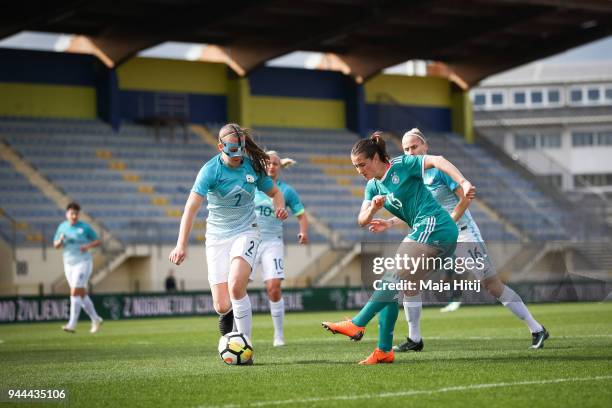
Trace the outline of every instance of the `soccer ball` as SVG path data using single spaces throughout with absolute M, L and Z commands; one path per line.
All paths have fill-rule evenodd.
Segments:
M 253 349 L 250 340 L 246 335 L 239 332 L 230 332 L 221 337 L 219 341 L 218 350 L 220 358 L 228 365 L 244 365 L 252 363 Z

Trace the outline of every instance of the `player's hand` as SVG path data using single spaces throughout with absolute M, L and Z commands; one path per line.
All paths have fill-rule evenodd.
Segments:
M 59 238 L 58 242 L 63 243 L 65 238 L 65 234 L 63 233 L 62 233 Z
M 183 262 L 186 257 L 187 253 L 187 251 L 184 247 L 176 246 L 171 252 L 169 256 L 169 260 L 174 264 L 179 265 Z
M 275 214 L 277 218 L 283 221 L 287 219 L 288 217 L 288 213 L 285 208 L 279 208 L 275 210 Z
M 463 180 L 461 184 L 461 186 L 463 190 L 466 197 L 470 200 L 474 199 L 476 195 L 476 187 L 471 184 L 468 180 Z
M 368 225 L 369 232 L 370 231 L 376 233 L 380 233 L 392 227 L 392 223 L 390 220 L 380 219 L 373 219 Z
M 309 238 L 307 233 L 299 233 L 298 236 L 298 243 L 303 245 L 309 243 Z
M 372 199 L 371 204 L 373 210 L 378 210 L 384 207 L 385 202 L 386 200 L 386 196 L 382 195 L 377 195 Z

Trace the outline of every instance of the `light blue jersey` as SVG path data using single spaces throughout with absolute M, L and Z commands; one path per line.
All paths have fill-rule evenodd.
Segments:
M 282 240 L 283 236 L 283 230 L 282 221 L 278 219 L 275 215 L 274 207 L 271 198 L 258 189 L 255 199 L 255 210 L 262 240 Z M 277 181 L 277 185 L 284 197 L 286 208 L 290 209 L 294 216 L 298 216 L 304 213 L 305 210 L 296 191 L 289 185 L 281 181 Z
M 229 238 L 243 232 L 256 228 L 256 220 L 254 200 L 256 188 L 268 192 L 274 187 L 274 182 L 269 176 L 255 172 L 251 160 L 244 156 L 242 165 L 236 168 L 228 167 L 222 160 L 220 153 L 206 163 L 199 172 L 191 191 L 207 198 L 208 218 L 207 217 L 206 239 L 216 240 Z
M 450 176 L 436 168 L 425 169 L 423 181 L 426 186 L 438 203 L 450 214 L 459 202 L 459 199 L 454 192 L 459 186 Z M 475 222 L 467 209 L 457 223 L 457 224 L 460 229 Z
M 59 240 L 60 236 L 64 233 L 63 248 L 63 255 L 64 263 L 72 265 L 91 260 L 92 258 L 90 252 L 81 252 L 80 247 L 98 239 L 96 232 L 86 223 L 79 221 L 72 225 L 67 221 L 63 221 L 58 227 L 54 237 L 54 241 Z

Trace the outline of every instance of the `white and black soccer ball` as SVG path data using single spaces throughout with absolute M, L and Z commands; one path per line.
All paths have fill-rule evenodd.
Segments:
M 218 348 L 219 355 L 224 362 L 229 365 L 243 365 L 252 363 L 253 353 L 253 348 L 249 339 L 245 334 L 238 332 L 230 332 L 220 338 Z

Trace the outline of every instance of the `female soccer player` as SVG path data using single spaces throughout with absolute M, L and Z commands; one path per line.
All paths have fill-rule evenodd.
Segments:
M 90 332 L 95 333 L 99 330 L 102 320 L 96 312 L 94 305 L 87 293 L 87 284 L 92 272 L 93 266 L 92 258 L 89 250 L 98 246 L 102 243 L 93 229 L 87 224 L 79 220 L 80 205 L 72 201 L 66 208 L 66 220 L 59 225 L 54 236 L 54 245 L 56 249 L 63 248 L 63 257 L 65 274 L 70 288 L 70 316 L 68 324 L 61 326 L 63 330 L 70 333 L 75 333 L 81 309 L 82 307 L 89 316 L 92 323 Z
M 358 224 L 363 227 L 370 224 L 376 212 L 383 207 L 404 221 L 414 229 L 403 241 L 396 252 L 400 259 L 404 257 L 430 259 L 443 258 L 452 254 L 455 248 L 458 230 L 450 215 L 437 203 L 423 183 L 423 171 L 435 167 L 450 175 L 464 190 L 469 198 L 475 197 L 475 189 L 470 182 L 466 180 L 457 168 L 441 156 L 408 156 L 398 157 L 390 161 L 385 148 L 385 142 L 377 131 L 369 138 L 358 141 L 352 148 L 351 159 L 359 174 L 368 180 L 365 190 L 365 198 L 358 217 Z M 419 282 L 433 267 L 432 262 L 426 261 L 411 270 L 401 268 L 396 266 L 383 277 L 382 282 L 367 303 L 353 319 L 337 323 L 323 322 L 323 327 L 335 333 L 340 333 L 359 341 L 363 336 L 367 323 L 379 312 L 379 333 L 378 346 L 371 355 L 359 363 L 364 364 L 393 363 L 395 354 L 392 348 L 393 332 L 398 313 L 397 299 L 400 292 L 389 285 L 407 278 L 408 274 L 412 275 L 411 282 Z
M 264 280 L 269 300 L 270 310 L 274 327 L 273 347 L 284 346 L 283 324 L 285 311 L 284 302 L 281 292 L 281 282 L 284 278 L 284 257 L 283 230 L 281 221 L 272 216 L 273 212 L 273 203 L 267 195 L 258 190 L 255 199 L 256 213 L 262 241 L 258 249 L 255 266 L 261 265 Z M 303 244 L 308 244 L 308 221 L 303 204 L 295 190 L 289 185 L 278 179 L 282 168 L 287 168 L 295 164 L 294 160 L 287 158 L 281 159 L 276 151 L 268 151 L 267 174 L 275 181 L 278 188 L 283 194 L 286 205 L 298 219 L 299 226 L 298 243 Z
M 231 332 L 235 321 L 237 331 L 252 337 L 252 308 L 246 289 L 260 241 L 254 206 L 255 189 L 259 188 L 271 197 L 275 208 L 275 216 L 281 220 L 287 219 L 283 195 L 266 172 L 267 154 L 254 143 L 247 130 L 236 124 L 228 124 L 219 129 L 218 148 L 220 153 L 204 164 L 199 172 L 187 201 L 180 225 L 179 234 L 176 246 L 169 255 L 170 261 L 179 266 L 187 256 L 187 248 L 193 221 L 206 195 L 208 206 L 208 212 L 206 236 L 206 254 L 209 280 L 215 309 L 220 316 L 219 328 L 222 335 Z
M 482 281 L 484 287 L 490 294 L 494 296 L 517 317 L 525 322 L 532 335 L 532 343 L 531 348 L 542 348 L 549 334 L 543 326 L 535 320 L 518 294 L 500 280 L 492 263 L 487 253 L 487 249 L 478 227 L 467 208 L 471 201 L 465 197 L 464 190 L 447 175 L 437 169 L 427 169 L 424 176 L 424 183 L 440 205 L 446 209 L 457 224 L 459 230 L 458 243 L 455 253 L 455 257 L 465 259 L 479 257 L 484 260 L 484 267 L 470 269 L 476 278 Z M 403 304 L 409 331 L 406 342 L 394 347 L 395 351 L 403 352 L 408 351 L 422 351 L 423 345 L 420 330 L 420 318 L 422 306 L 421 296 L 411 299 L 405 299 Z M 427 155 L 429 146 L 422 132 L 418 128 L 414 128 L 404 134 L 402 144 L 405 154 L 410 156 Z M 370 231 L 381 232 L 391 227 L 403 223 L 396 216 L 388 220 L 374 219 L 370 224 Z

